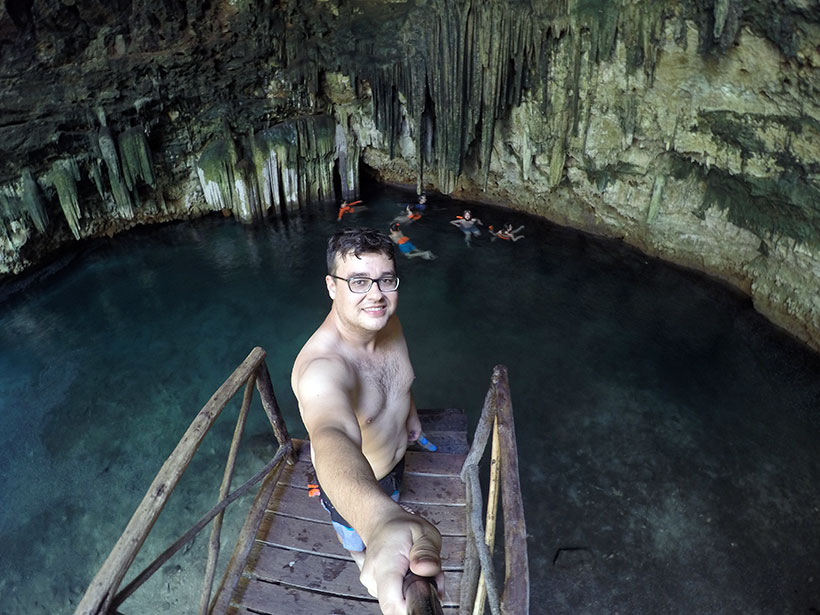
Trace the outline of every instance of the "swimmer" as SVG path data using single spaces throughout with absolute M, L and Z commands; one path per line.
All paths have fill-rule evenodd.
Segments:
M 512 228 L 512 224 L 506 224 L 503 228 L 498 231 L 494 231 L 492 224 L 489 228 L 489 232 L 494 235 L 493 240 L 496 238 L 515 242 L 525 237 L 522 235 L 516 235 L 524 228 L 524 224 L 515 229 Z
M 344 215 L 349 213 L 353 213 L 358 210 L 365 209 L 365 206 L 357 207 L 352 207 L 362 202 L 361 200 L 355 201 L 351 203 L 348 203 L 347 200 L 343 200 L 340 206 L 338 214 L 337 221 L 340 221 Z
M 408 237 L 404 235 L 398 222 L 391 223 L 389 235 L 392 241 L 397 244 L 400 252 L 409 258 L 419 257 L 428 260 L 432 260 L 437 257 L 429 250 L 421 250 L 411 243 Z
M 422 217 L 421 214 L 416 211 L 413 205 L 407 205 L 402 213 L 395 217 L 393 221 L 395 223 L 408 223 L 413 222 L 418 220 Z
M 478 229 L 478 225 L 483 225 L 483 222 L 477 218 L 473 218 L 470 210 L 464 210 L 463 215 L 459 216 L 455 219 L 450 221 L 450 223 L 457 227 L 464 233 L 465 243 L 469 246 L 471 246 L 471 237 L 480 235 L 480 229 Z

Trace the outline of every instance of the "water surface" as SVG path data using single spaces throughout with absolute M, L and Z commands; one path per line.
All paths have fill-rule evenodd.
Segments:
M 399 309 L 417 376 L 414 394 L 420 407 L 463 407 L 475 425 L 495 363 L 509 366 L 528 528 L 533 613 L 790 613 L 820 610 L 820 358 L 756 315 L 747 299 L 708 278 L 646 258 L 617 241 L 603 240 L 505 210 L 476 205 L 472 212 L 487 224 L 525 224 L 524 241 L 490 241 L 486 231 L 468 247 L 451 221 L 464 205 L 433 197 L 424 218 L 404 229 L 418 247 L 436 252 L 435 262 L 399 258 L 401 285 Z M 255 345 L 265 347 L 274 387 L 293 435 L 304 436 L 289 385 L 289 370 L 297 352 L 325 315 L 329 304 L 323 282 L 326 239 L 339 225 L 332 207 L 287 221 L 249 229 L 221 216 L 141 230 L 84 245 L 76 254 L 6 290 L 0 314 L 0 614 L 70 613 L 159 468 L 196 412 Z M 201 516 L 215 501 L 238 399 L 209 435 L 152 536 L 147 552 L 154 553 L 186 528 L 177 518 Z M 123 613 L 156 612 L 195 613 L 191 572 L 201 568 L 202 536 L 188 553 L 166 565 L 149 587 L 121 607 Z M 363 196 L 368 209 L 344 217 L 343 224 L 385 227 L 412 194 L 374 186 Z M 265 417 L 256 405 L 247 432 L 252 445 L 242 458 L 241 479 L 271 453 Z

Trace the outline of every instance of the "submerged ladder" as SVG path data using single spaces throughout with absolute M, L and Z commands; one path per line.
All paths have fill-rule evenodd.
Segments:
M 199 606 L 199 615 L 314 615 L 318 613 L 380 613 L 378 604 L 360 584 L 358 567 L 338 542 L 327 515 L 316 497 L 310 497 L 309 485 L 316 482 L 307 441 L 290 439 L 279 409 L 265 362 L 265 351 L 257 346 L 201 409 L 158 473 L 125 530 L 82 597 L 74 615 L 117 615 L 119 606 L 174 555 L 212 523 L 207 566 Z M 408 450 L 401 502 L 436 525 L 442 535 L 442 564 L 445 574 L 445 595 L 441 605 L 408 605 L 411 611 L 481 615 L 487 610 L 494 615 L 526 615 L 529 609 L 529 581 L 525 525 L 519 480 L 514 428 L 506 368 L 496 365 L 471 447 L 467 445 L 465 413 L 457 409 L 418 411 L 424 431 L 439 448 L 436 452 Z M 124 589 L 118 589 L 152 527 L 208 430 L 233 396 L 245 387 L 217 504 L 138 575 Z M 243 485 L 231 492 L 232 476 L 255 387 L 280 446 L 271 460 Z M 261 482 L 215 593 L 214 587 L 224 509 Z M 503 510 L 505 575 L 502 591 L 498 590 L 492 556 L 499 496 Z M 491 435 L 493 442 L 486 513 L 484 517 L 479 465 Z

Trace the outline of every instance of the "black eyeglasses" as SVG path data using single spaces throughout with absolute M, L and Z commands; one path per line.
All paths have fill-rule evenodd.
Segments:
M 344 278 L 330 274 L 331 278 L 346 281 L 350 291 L 357 294 L 364 294 L 370 291 L 374 282 L 376 282 L 380 291 L 385 292 L 391 292 L 396 291 L 399 285 L 399 278 L 396 276 L 387 276 L 376 279 L 360 276 L 356 276 L 348 278 Z

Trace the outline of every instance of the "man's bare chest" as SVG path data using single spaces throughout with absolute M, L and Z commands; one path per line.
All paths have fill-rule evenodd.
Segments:
M 403 407 L 409 398 L 410 385 L 412 384 L 412 369 L 409 365 L 409 361 L 405 362 L 399 357 L 387 355 L 365 359 L 357 360 L 358 384 L 356 410 L 361 423 L 370 423 L 376 417 L 396 406 Z

